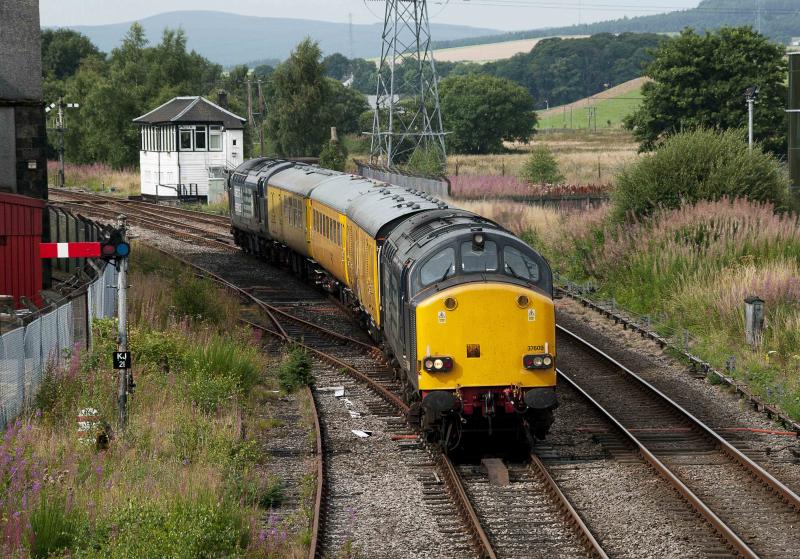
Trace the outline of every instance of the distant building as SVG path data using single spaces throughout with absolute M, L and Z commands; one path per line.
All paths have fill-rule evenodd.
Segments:
M 791 37 L 789 45 L 792 46 L 800 46 L 800 37 Z
M 140 127 L 141 142 L 140 155 L 141 195 L 150 198 L 176 198 L 180 196 L 195 196 L 207 200 L 209 189 L 209 177 L 219 176 L 220 172 L 234 169 L 243 162 L 243 126 L 246 120 L 224 108 L 224 95 L 219 105 L 199 96 L 177 97 L 132 121 Z

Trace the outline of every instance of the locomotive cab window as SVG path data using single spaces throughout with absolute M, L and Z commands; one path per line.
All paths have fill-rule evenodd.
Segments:
M 473 241 L 462 242 L 461 249 L 461 270 L 466 273 L 492 272 L 498 270 L 498 256 L 496 243 L 492 241 L 486 241 L 481 245 L 477 247 Z
M 429 259 L 420 269 L 420 280 L 423 288 L 436 282 L 441 281 L 455 274 L 456 266 L 455 250 L 451 247 L 447 247 Z
M 509 246 L 505 246 L 503 252 L 504 270 L 506 274 L 522 279 L 538 282 L 540 278 L 539 266 L 536 262 L 516 248 Z

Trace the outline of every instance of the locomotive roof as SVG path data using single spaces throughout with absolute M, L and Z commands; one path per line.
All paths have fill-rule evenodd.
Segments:
M 313 190 L 311 197 L 314 200 L 322 203 L 341 213 L 345 213 L 350 205 L 358 198 L 368 193 L 373 189 L 382 187 L 384 183 L 380 183 L 355 175 L 344 174 L 326 181 Z
M 498 230 L 505 232 L 505 230 L 496 223 L 486 218 L 468 211 L 456 208 L 447 208 L 432 212 L 426 212 L 413 217 L 405 221 L 392 231 L 388 240 L 396 246 L 399 253 L 410 254 L 428 250 L 420 248 L 427 244 L 431 241 L 445 237 L 451 233 L 461 231 L 465 228 L 480 227 L 484 229 Z
M 288 161 L 264 158 L 255 165 L 246 171 L 245 183 L 251 185 L 256 186 L 264 179 L 269 179 L 273 174 L 292 167 L 295 163 Z
M 352 204 L 348 207 L 347 216 L 373 237 L 377 237 L 382 227 L 401 217 L 425 210 L 432 210 L 447 207 L 444 203 L 434 197 L 416 193 L 413 189 L 387 185 L 372 190 L 355 199 Z

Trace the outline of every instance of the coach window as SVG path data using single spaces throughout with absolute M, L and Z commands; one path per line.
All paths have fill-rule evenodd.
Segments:
M 461 244 L 461 267 L 462 271 L 467 273 L 484 272 L 493 272 L 498 270 L 498 256 L 496 243 L 492 241 L 487 241 L 480 247 L 474 246 L 472 241 L 468 241 Z
M 179 145 L 181 151 L 191 151 L 193 148 L 193 131 L 191 127 L 185 128 L 182 127 L 180 130 L 180 134 Z
M 540 276 L 538 264 L 519 250 L 511 246 L 506 246 L 503 250 L 504 271 L 508 275 L 538 283 Z
M 196 126 L 195 133 L 195 150 L 206 150 L 207 147 L 206 142 L 206 126 Z
M 439 281 L 441 281 L 455 274 L 456 269 L 455 264 L 455 250 L 451 247 L 447 247 L 429 259 L 420 269 L 420 277 L 421 287 L 425 287 Z

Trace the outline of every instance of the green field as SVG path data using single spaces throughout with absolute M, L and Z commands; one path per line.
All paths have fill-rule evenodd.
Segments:
M 556 107 L 541 113 L 537 127 L 539 130 L 552 129 L 586 129 L 590 127 L 590 107 L 593 107 L 595 115 L 591 120 L 591 129 L 621 128 L 623 118 L 637 109 L 642 99 L 640 88 L 611 97 L 600 99 L 586 99 L 561 107 Z

